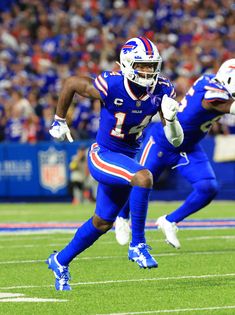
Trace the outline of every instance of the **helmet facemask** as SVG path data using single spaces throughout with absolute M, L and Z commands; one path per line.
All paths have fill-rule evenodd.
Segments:
M 162 59 L 155 45 L 149 40 L 143 37 L 135 38 L 129 40 L 122 48 L 120 56 L 120 67 L 123 74 L 127 79 L 141 86 L 146 87 L 152 87 L 156 85 L 161 68 Z M 137 69 L 140 64 L 154 68 L 151 72 L 149 71 L 144 71 Z

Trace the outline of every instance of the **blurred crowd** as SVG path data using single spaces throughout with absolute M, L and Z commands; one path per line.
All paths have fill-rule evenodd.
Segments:
M 178 100 L 180 100 L 194 80 L 205 72 L 216 72 L 223 61 L 229 58 L 234 58 L 235 46 L 235 4 L 233 0 L 118 0 L 42 0 L 0 0 L 0 141 L 23 142 L 35 142 L 51 139 L 48 130 L 52 122 L 58 95 L 64 79 L 71 75 L 81 74 L 94 77 L 104 70 L 119 70 L 116 62 L 119 58 L 119 51 L 124 42 L 129 38 L 144 35 L 156 43 L 163 60 L 162 73 L 172 80 L 175 86 Z M 89 139 L 94 138 L 99 124 L 99 102 L 86 99 L 76 96 L 68 114 L 68 119 L 75 139 Z M 230 132 L 235 124 L 228 115 L 229 124 L 224 118 L 223 124 L 229 126 L 226 132 Z M 223 128 L 218 128 L 218 132 L 223 132 Z

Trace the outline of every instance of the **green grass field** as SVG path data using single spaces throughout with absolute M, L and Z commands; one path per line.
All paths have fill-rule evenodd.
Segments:
M 134 263 L 127 261 L 127 246 L 120 246 L 116 243 L 113 231 L 109 232 L 71 263 L 70 269 L 72 276 L 71 286 L 73 290 L 69 292 L 57 292 L 54 288 L 54 278 L 52 272 L 46 268 L 45 260 L 54 249 L 61 250 L 73 236 L 72 231 L 51 233 L 43 231 L 31 234 L 1 233 L 0 238 L 1 255 L 0 260 L 0 315 L 34 315 L 106 314 L 118 315 L 145 314 L 211 314 L 215 315 L 219 314 L 230 315 L 235 314 L 235 227 L 227 229 L 179 230 L 179 237 L 182 246 L 181 250 L 176 250 L 165 243 L 163 235 L 155 229 L 146 231 L 148 242 L 153 248 L 151 252 L 159 263 L 159 268 L 150 270 L 142 270 Z M 29 222 L 76 222 L 85 220 L 90 217 L 93 212 L 94 205 L 74 206 L 67 204 L 20 204 L 0 204 L 0 223 Z M 189 219 L 228 218 L 235 218 L 235 202 L 214 202 L 205 209 Z M 159 216 L 172 210 L 176 207 L 177 203 L 158 203 L 150 203 L 148 219 L 155 219 Z

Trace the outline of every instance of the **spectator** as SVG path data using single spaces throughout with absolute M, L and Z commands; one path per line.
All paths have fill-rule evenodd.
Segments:
M 77 74 L 78 69 L 89 76 L 94 77 L 104 69 L 111 70 L 116 70 L 115 62 L 118 58 L 118 52 L 122 43 L 128 38 L 145 35 L 157 44 L 164 61 L 164 73 L 176 86 L 177 96 L 179 100 L 195 79 L 205 72 L 216 72 L 223 61 L 234 57 L 235 47 L 234 42 L 234 6 L 232 1 L 218 1 L 154 1 L 150 0 L 142 1 L 125 0 L 103 1 L 54 0 L 43 2 L 39 0 L 0 0 L 0 93 L 6 94 L 1 104 L 5 109 L 6 120 L 0 121 L 4 130 L 6 121 L 10 119 L 8 112 L 9 96 L 18 94 L 12 91 L 18 91 L 22 93 L 20 100 L 26 116 L 34 112 L 41 118 L 43 104 L 47 103 L 51 95 L 58 95 L 64 79 L 73 74 Z M 79 114 L 76 107 L 69 113 L 75 139 L 87 139 L 90 135 L 86 128 L 90 128 L 88 118 L 92 113 L 92 107 L 91 103 L 85 104 L 86 110 Z
M 51 139 L 51 137 L 49 133 L 49 130 L 53 121 L 54 112 L 54 108 L 46 104 L 42 108 L 42 118 L 41 116 L 39 121 L 38 136 L 38 140 L 45 141 L 50 141 Z
M 11 142 L 24 142 L 25 140 L 24 128 L 25 118 L 22 117 L 22 112 L 20 108 L 18 106 L 14 105 L 13 105 L 10 112 L 11 113 L 9 117 L 6 121 L 5 136 L 5 140 Z
M 96 137 L 97 132 L 99 128 L 99 122 L 100 114 L 99 116 L 100 110 L 100 102 L 96 100 L 94 100 L 92 104 L 92 109 L 90 113 L 89 114 L 88 120 L 87 127 L 88 138 L 91 139 L 95 139 Z
M 14 112 L 18 112 L 20 116 L 21 117 L 25 119 L 25 118 L 29 118 L 33 113 L 33 109 L 31 105 L 27 99 L 23 97 L 22 92 L 18 90 L 13 90 L 11 94 L 11 102 L 12 102 L 15 109 L 14 108 Z

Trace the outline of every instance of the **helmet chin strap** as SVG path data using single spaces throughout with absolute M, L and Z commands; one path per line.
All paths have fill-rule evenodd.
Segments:
M 131 78 L 133 81 L 136 77 L 136 74 L 132 74 Z

